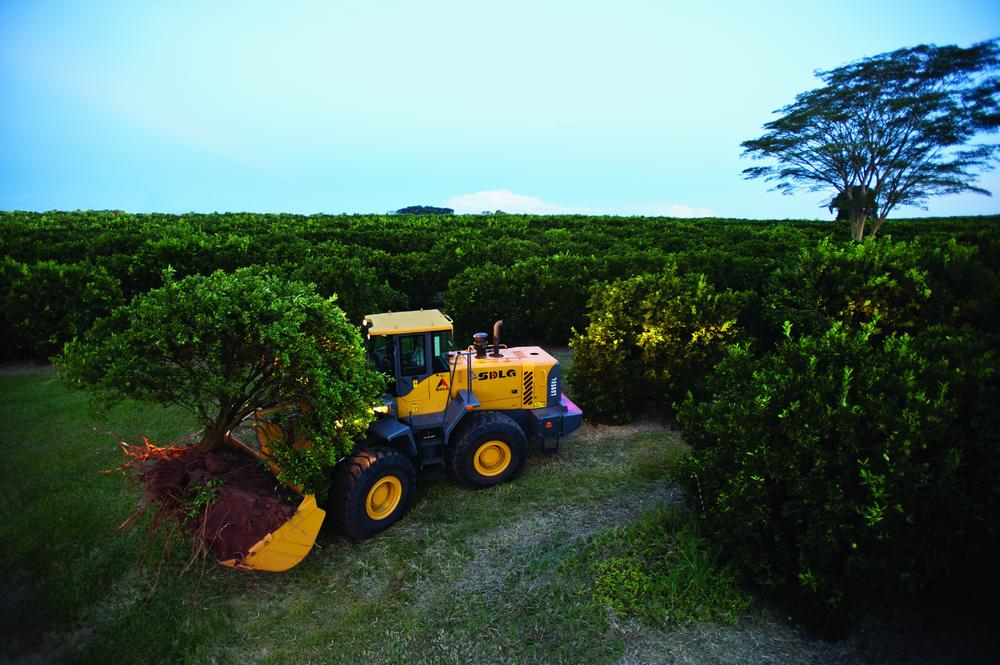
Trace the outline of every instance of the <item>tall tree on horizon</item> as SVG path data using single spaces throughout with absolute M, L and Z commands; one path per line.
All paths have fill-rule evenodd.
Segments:
M 743 170 L 745 178 L 762 178 L 776 183 L 774 189 L 789 194 L 800 189 L 811 191 L 834 190 L 830 205 L 848 213 L 853 240 L 863 240 L 869 215 L 873 218 L 870 236 L 875 236 L 891 211 L 898 205 L 923 205 L 928 197 L 962 192 L 991 193 L 975 184 L 978 173 L 993 169 L 1000 147 L 997 143 L 970 143 L 977 136 L 994 132 L 1000 127 L 1000 39 L 992 39 L 968 47 L 921 45 L 872 56 L 829 70 L 815 72 L 826 85 L 797 95 L 795 102 L 776 111 L 782 116 L 765 124 L 766 134 L 742 143 L 744 156 L 773 162 Z

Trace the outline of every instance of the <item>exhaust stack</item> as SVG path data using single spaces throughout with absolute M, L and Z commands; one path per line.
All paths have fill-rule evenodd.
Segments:
M 490 355 L 493 357 L 502 357 L 500 350 L 500 330 L 504 320 L 499 320 L 495 322 L 493 330 L 493 351 Z

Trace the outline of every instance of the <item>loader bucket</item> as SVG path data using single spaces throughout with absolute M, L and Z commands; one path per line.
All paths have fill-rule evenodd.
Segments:
M 288 521 L 264 537 L 249 549 L 246 555 L 240 559 L 221 560 L 222 565 L 242 570 L 254 570 L 274 572 L 285 572 L 301 562 L 311 550 L 327 512 L 318 507 L 314 494 L 305 494 L 296 511 Z M 276 473 L 278 469 L 271 458 L 268 443 L 285 434 L 279 427 L 260 418 L 268 413 L 282 407 L 267 409 L 258 409 L 252 425 L 252 436 L 247 432 L 229 432 L 227 437 L 230 443 L 268 464 L 272 471 Z M 298 486 L 288 486 L 302 496 L 302 488 Z M 256 446 L 250 443 L 256 437 Z
M 281 572 L 286 571 L 300 563 L 311 550 L 325 517 L 325 511 L 317 506 L 315 496 L 309 493 L 303 499 L 293 516 L 283 525 L 257 542 L 241 560 L 231 559 L 220 562 L 224 565 L 243 570 L 257 570 L 273 572 Z

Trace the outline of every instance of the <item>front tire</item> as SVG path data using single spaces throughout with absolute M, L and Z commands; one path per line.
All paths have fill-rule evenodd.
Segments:
M 401 519 L 411 507 L 416 479 L 413 466 L 409 459 L 394 449 L 382 446 L 373 446 L 358 452 L 340 463 L 335 469 L 332 496 L 332 507 L 338 528 L 353 541 L 361 541 L 380 533 Z
M 471 489 L 481 489 L 514 479 L 524 466 L 528 450 L 527 440 L 523 431 L 510 416 L 496 412 L 478 412 L 470 415 L 450 448 L 451 467 L 459 483 Z

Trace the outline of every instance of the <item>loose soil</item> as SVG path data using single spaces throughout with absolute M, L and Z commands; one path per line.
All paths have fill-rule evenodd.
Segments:
M 275 477 L 254 458 L 238 450 L 223 448 L 207 451 L 197 445 L 179 451 L 178 455 L 149 462 L 139 474 L 147 496 L 176 517 L 204 551 L 210 552 L 223 561 L 231 559 L 242 560 L 253 545 L 285 523 L 294 513 L 298 497 L 278 482 Z M 215 500 L 203 506 L 194 506 L 192 501 L 198 494 L 199 486 L 207 487 L 213 481 L 222 482 L 215 491 Z M 195 515 L 189 513 L 197 508 Z

